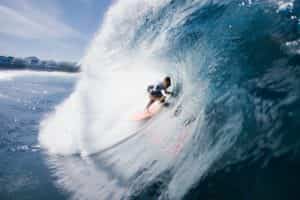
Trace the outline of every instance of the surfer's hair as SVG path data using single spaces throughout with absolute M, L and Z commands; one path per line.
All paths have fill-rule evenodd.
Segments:
M 168 76 L 167 75 L 164 79 L 164 80 L 167 84 L 169 87 L 171 84 L 171 78 Z

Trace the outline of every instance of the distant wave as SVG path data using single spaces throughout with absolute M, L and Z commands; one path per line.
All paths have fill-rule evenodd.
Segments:
M 37 66 L 39 67 L 33 66 L 28 66 L 24 67 L 16 66 L 0 66 L 0 70 L 28 70 L 39 71 L 58 72 L 63 72 L 76 73 L 81 71 L 79 67 L 74 68 L 72 67 L 59 67 L 55 68 L 51 67 L 47 68 L 49 67 Z
M 41 60 L 36 57 L 29 57 L 22 59 L 23 58 L 18 58 L 7 56 L 0 56 L 0 70 L 26 70 L 47 71 L 51 71 L 72 72 L 79 72 L 80 70 L 80 65 L 76 63 L 72 62 L 63 62 L 47 61 Z

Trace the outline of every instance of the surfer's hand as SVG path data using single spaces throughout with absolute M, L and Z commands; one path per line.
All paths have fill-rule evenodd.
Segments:
M 165 91 L 165 94 L 168 95 L 173 96 L 173 92 L 169 91 Z

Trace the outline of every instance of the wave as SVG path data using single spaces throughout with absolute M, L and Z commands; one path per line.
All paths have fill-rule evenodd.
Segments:
M 281 159 L 294 166 L 299 155 L 298 117 L 299 113 L 299 26 L 298 21 L 300 5 L 298 1 L 280 1 L 196 0 L 192 1 L 186 0 L 123 0 L 114 3 L 106 14 L 105 20 L 82 61 L 82 69 L 81 78 L 74 93 L 41 123 L 39 141 L 49 154 L 49 164 L 58 178 L 58 184 L 72 192 L 74 198 L 81 199 L 190 199 L 209 198 L 222 199 L 226 198 L 239 199 L 254 197 L 256 199 L 275 198 L 300 193 L 293 187 L 278 191 L 267 189 L 260 193 L 263 187 L 273 182 L 270 176 L 257 177 L 266 170 L 272 170 Z M 133 113 L 144 108 L 147 101 L 146 86 L 166 75 L 171 76 L 173 83 L 172 88 L 177 94 L 170 106 L 149 122 L 138 123 L 128 120 Z M 294 180 L 288 178 L 283 181 L 277 178 L 283 188 Z M 256 186 L 256 180 L 261 180 L 262 186 Z M 288 170 L 282 166 L 282 174 Z M 137 135 L 126 140 L 137 131 Z

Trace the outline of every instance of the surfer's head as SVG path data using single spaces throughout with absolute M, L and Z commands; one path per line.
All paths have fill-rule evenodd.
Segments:
M 167 88 L 171 86 L 171 78 L 168 76 L 166 76 L 163 81 L 164 86 Z

